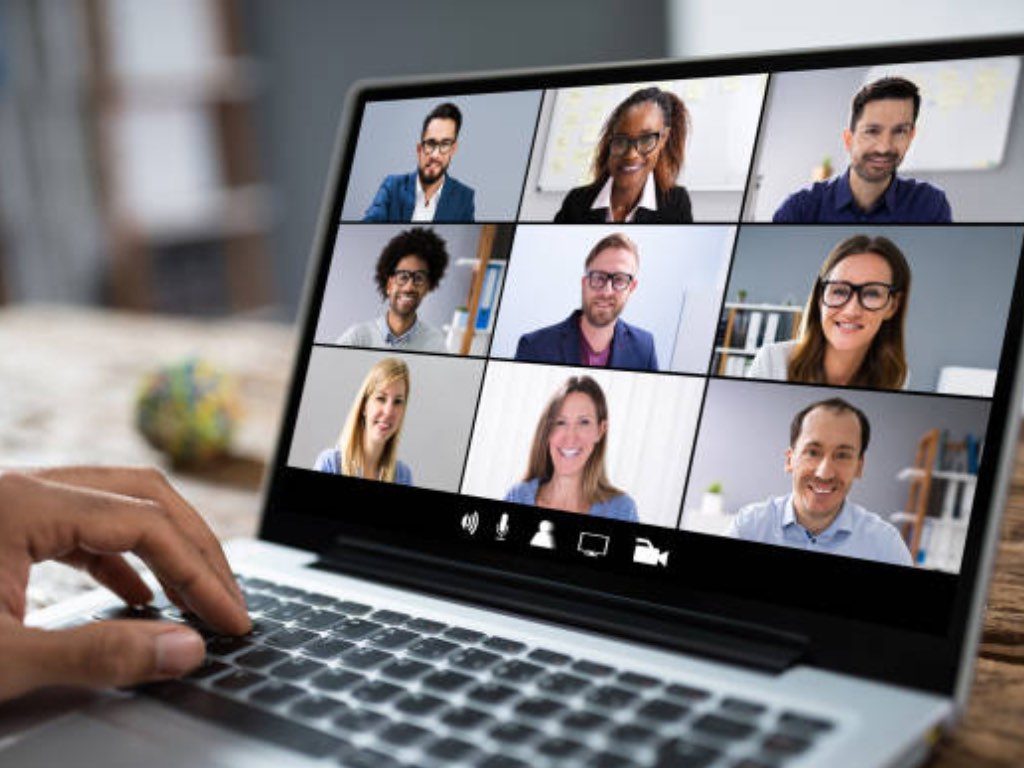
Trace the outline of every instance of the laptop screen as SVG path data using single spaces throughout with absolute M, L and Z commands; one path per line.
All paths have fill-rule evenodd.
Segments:
M 885 51 L 673 64 L 364 87 L 353 98 L 307 310 L 306 331 L 268 510 L 282 528 L 299 518 L 321 520 L 322 547 L 338 534 L 673 605 L 692 605 L 699 595 L 762 601 L 943 636 L 954 619 L 961 577 L 979 558 L 1016 361 L 1021 309 L 1014 302 L 1024 236 L 1024 141 L 1020 44 L 1016 41 L 965 55 L 961 49 L 917 48 L 895 57 Z

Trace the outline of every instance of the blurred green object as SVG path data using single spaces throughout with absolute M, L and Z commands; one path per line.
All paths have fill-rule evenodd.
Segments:
M 180 465 L 197 465 L 209 462 L 227 453 L 233 433 L 241 414 L 237 383 L 232 378 L 208 362 L 200 359 L 188 359 L 179 363 L 160 368 L 143 379 L 136 406 L 136 426 L 151 445 L 169 455 L 174 463 Z

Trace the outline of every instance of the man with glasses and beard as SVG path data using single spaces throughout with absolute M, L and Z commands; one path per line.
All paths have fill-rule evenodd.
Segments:
M 639 253 L 636 245 L 622 233 L 614 233 L 600 240 L 591 250 L 585 262 L 585 272 L 582 278 L 582 306 L 561 322 L 521 336 L 518 342 L 515 359 L 522 361 L 657 371 L 658 366 L 653 336 L 650 332 L 628 324 L 619 318 L 631 296 L 638 286 Z
M 375 279 L 378 291 L 386 303 L 386 310 L 380 317 L 351 326 L 337 340 L 337 345 L 436 352 L 446 352 L 445 337 L 441 330 L 417 318 L 417 310 L 424 297 L 437 287 L 445 272 L 449 259 L 444 240 L 431 230 L 424 228 L 412 228 L 398 234 L 388 242 L 377 261 Z
M 951 209 L 944 192 L 929 183 L 897 175 L 896 171 L 914 139 L 921 99 L 917 86 L 911 81 L 897 77 L 885 77 L 863 87 L 853 98 L 849 128 L 843 130 L 843 140 L 850 157 L 850 166 L 842 175 L 816 183 L 789 196 L 774 214 L 774 223 L 951 223 Z
M 434 108 L 424 120 L 420 140 L 416 145 L 418 170 L 410 173 L 390 175 L 385 178 L 362 220 L 368 222 L 474 222 L 474 190 L 448 175 L 448 169 L 458 147 L 458 137 L 462 122 L 462 113 L 453 103 L 442 103 Z

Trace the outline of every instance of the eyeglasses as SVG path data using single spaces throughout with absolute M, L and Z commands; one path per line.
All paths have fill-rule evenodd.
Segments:
M 618 134 L 613 135 L 609 142 L 609 149 L 612 156 L 622 156 L 628 153 L 630 147 L 635 147 L 640 154 L 645 156 L 651 153 L 657 146 L 663 132 L 652 132 L 643 134 L 635 138 L 624 135 Z
M 627 289 L 634 280 L 634 276 L 630 274 L 622 272 L 617 272 L 613 273 L 596 270 L 586 272 L 586 278 L 591 289 L 598 291 L 602 290 L 610 283 L 614 291 L 621 292 Z
M 845 281 L 822 280 L 822 302 L 826 307 L 837 308 L 846 305 L 856 293 L 860 305 L 867 311 L 878 311 L 883 309 L 889 304 L 892 294 L 896 292 L 892 285 L 879 282 L 872 282 L 860 284 L 855 284 Z
M 431 139 L 421 141 L 420 146 L 423 152 L 428 155 L 432 154 L 436 152 L 443 156 L 447 156 L 451 151 L 455 144 L 455 140 L 446 140 L 438 141 Z
M 411 281 L 413 285 L 418 288 L 422 287 L 428 283 L 429 273 L 425 270 L 395 270 L 392 274 L 397 284 L 401 287 L 407 286 Z

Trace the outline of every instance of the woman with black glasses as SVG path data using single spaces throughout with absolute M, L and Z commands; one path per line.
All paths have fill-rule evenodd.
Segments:
M 799 340 L 764 345 L 758 352 L 747 373 L 747 377 L 839 386 L 860 386 L 881 389 L 900 389 L 906 387 L 908 379 L 904 340 L 904 327 L 911 281 L 911 271 L 900 249 L 888 238 L 854 235 L 838 243 L 832 250 L 821 267 L 804 311 Z
M 604 124 L 592 163 L 593 183 L 569 190 L 555 219 L 556 223 L 634 222 L 639 223 L 688 223 L 693 221 L 690 202 L 686 189 L 675 184 L 683 162 L 689 117 L 683 101 L 673 93 L 654 87 L 637 90 L 617 106 Z

